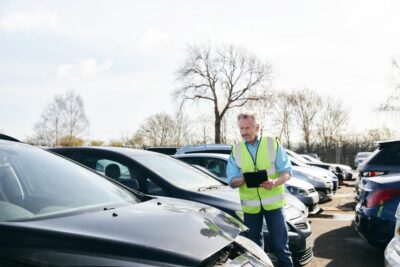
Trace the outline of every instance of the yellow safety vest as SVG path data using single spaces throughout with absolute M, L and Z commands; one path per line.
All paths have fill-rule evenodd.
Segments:
M 280 176 L 277 171 L 275 162 L 278 145 L 276 137 L 261 137 L 256 154 L 256 163 L 254 163 L 253 159 L 244 142 L 244 141 L 234 146 L 232 150 L 232 156 L 240 169 L 242 174 L 248 172 L 253 172 L 257 170 L 267 170 L 268 179 L 276 179 Z M 261 206 L 266 210 L 273 210 L 284 207 L 285 204 L 284 185 L 277 186 L 270 190 L 268 190 L 262 187 L 252 188 L 248 188 L 244 183 L 239 189 L 242 209 L 244 213 L 255 214 L 259 213 L 261 210 Z

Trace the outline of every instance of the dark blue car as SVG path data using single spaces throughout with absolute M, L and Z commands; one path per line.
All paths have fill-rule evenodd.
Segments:
M 381 177 L 369 178 L 365 178 L 361 181 L 359 202 L 356 207 L 356 213 L 355 222 L 357 231 L 371 244 L 382 248 L 386 246 L 390 241 L 393 238 L 396 220 L 395 216 L 397 207 L 400 201 L 400 175 L 386 175 L 385 180 Z

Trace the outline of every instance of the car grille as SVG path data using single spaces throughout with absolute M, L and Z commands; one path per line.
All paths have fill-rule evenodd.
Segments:
M 313 252 L 312 247 L 310 247 L 304 251 L 298 253 L 297 252 L 294 260 L 300 265 L 304 265 L 311 261 L 313 257 Z
M 316 191 L 314 188 L 312 188 L 307 191 L 310 193 L 312 193 Z
M 297 228 L 301 230 L 309 229 L 308 228 L 308 227 L 307 223 L 297 223 L 295 224 L 296 228 Z

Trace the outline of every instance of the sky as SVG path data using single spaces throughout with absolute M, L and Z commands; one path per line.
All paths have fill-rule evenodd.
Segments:
M 56 94 L 63 94 L 72 89 L 82 97 L 90 124 L 89 138 L 107 140 L 119 138 L 124 133 L 133 133 L 148 116 L 161 112 L 173 113 L 176 106 L 170 93 L 177 87 L 176 70 L 184 63 L 188 44 L 234 45 L 245 48 L 272 65 L 274 79 L 272 85 L 277 90 L 310 88 L 321 95 L 340 99 L 349 112 L 350 121 L 348 130 L 357 132 L 371 128 L 396 125 L 394 119 L 386 114 L 377 114 L 376 108 L 395 90 L 391 60 L 400 55 L 400 30 L 399 1 L 340 0 L 310 1 L 301 0 L 259 1 L 214 0 L 190 1 L 179 0 L 125 1 L 87 0 L 83 1 L 51 0 L 24 1 L 14 0 L 1 0 L 0 5 L 0 131 L 20 139 L 25 139 L 34 134 L 34 124 L 39 121 L 41 114 Z

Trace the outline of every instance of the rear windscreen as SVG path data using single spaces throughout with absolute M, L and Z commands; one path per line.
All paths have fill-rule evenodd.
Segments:
M 368 164 L 373 165 L 399 165 L 400 167 L 400 143 L 391 143 L 390 145 L 386 145 L 381 147 L 379 151 L 374 155 L 368 163 Z

